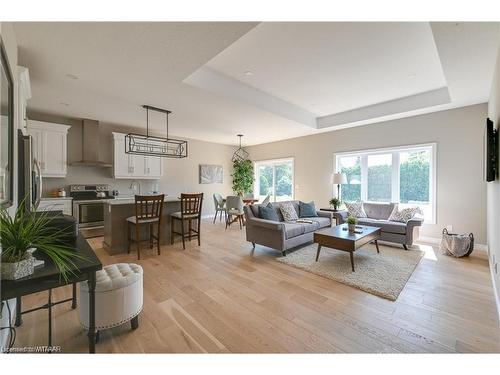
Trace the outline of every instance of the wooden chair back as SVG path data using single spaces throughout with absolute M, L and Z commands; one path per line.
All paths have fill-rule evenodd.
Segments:
M 182 193 L 181 196 L 181 216 L 192 215 L 196 215 L 201 216 L 202 205 L 203 197 L 203 193 L 190 194 L 186 194 Z
M 159 195 L 149 195 L 145 196 L 141 195 L 135 195 L 135 214 L 137 222 L 154 219 L 161 221 L 164 199 L 164 194 Z

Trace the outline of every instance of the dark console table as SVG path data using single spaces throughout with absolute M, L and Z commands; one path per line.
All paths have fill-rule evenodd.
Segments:
M 78 235 L 74 240 L 68 243 L 79 254 L 85 258 L 73 260 L 74 266 L 71 270 L 72 272 L 65 281 L 56 267 L 50 260 L 41 253 L 35 251 L 34 256 L 39 259 L 43 259 L 45 263 L 43 267 L 37 267 L 32 275 L 16 280 L 5 280 L 1 281 L 0 296 L 1 301 L 16 298 L 18 305 L 16 309 L 16 325 L 22 325 L 21 314 L 30 312 L 45 308 L 49 310 L 48 318 L 49 326 L 49 346 L 51 346 L 51 307 L 59 303 L 72 301 L 72 308 L 76 308 L 76 301 L 75 286 L 77 282 L 87 281 L 89 288 L 89 330 L 88 335 L 89 349 L 89 353 L 95 353 L 95 299 L 96 271 L 102 269 L 102 265 L 98 258 L 87 241 L 82 235 Z M 46 305 L 25 311 L 21 311 L 21 297 L 43 291 L 49 291 L 49 300 Z M 60 287 L 73 284 L 73 298 L 56 302 L 52 302 L 51 295 L 51 290 Z

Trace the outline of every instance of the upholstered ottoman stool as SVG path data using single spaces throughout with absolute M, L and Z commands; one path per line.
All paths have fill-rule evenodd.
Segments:
M 131 320 L 132 329 L 138 328 L 138 316 L 143 307 L 143 271 L 142 267 L 136 264 L 128 263 L 119 263 L 106 266 L 101 270 L 96 273 L 95 304 L 95 316 L 96 342 L 99 338 L 99 331 L 121 325 Z M 88 286 L 87 282 L 80 282 L 80 319 L 81 325 L 88 330 L 89 324 L 89 299 Z

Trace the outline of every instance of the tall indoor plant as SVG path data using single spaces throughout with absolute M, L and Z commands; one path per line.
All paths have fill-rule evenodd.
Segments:
M 233 190 L 237 195 L 242 196 L 247 193 L 251 192 L 253 188 L 254 177 L 253 164 L 251 160 L 235 160 L 233 163 L 233 175 L 232 173 L 233 181 L 232 186 Z
M 62 278 L 66 279 L 70 273 L 76 259 L 84 259 L 67 244 L 68 237 L 72 235 L 67 228 L 56 228 L 52 225 L 53 217 L 49 216 L 48 212 L 40 212 L 36 213 L 26 210 L 24 200 L 18 206 L 13 217 L 4 209 L 0 209 L 0 244 L 2 249 L 1 256 L 1 263 L 2 279 L 16 279 L 30 275 L 34 270 L 34 259 L 30 252 L 35 249 L 43 253 L 51 260 L 61 273 Z

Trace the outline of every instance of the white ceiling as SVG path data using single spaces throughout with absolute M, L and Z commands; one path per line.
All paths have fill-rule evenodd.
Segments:
M 19 62 L 30 69 L 33 97 L 28 104 L 31 110 L 133 126 L 145 126 L 145 116 L 141 104 L 148 104 L 173 110 L 170 130 L 174 135 L 235 145 L 237 133 L 244 133 L 244 144 L 256 144 L 466 105 L 485 102 L 488 97 L 499 38 L 499 25 L 495 23 L 244 23 L 192 23 L 16 23 L 14 27 L 20 48 Z M 163 130 L 164 123 L 158 119 L 153 126 Z M 245 75 L 244 71 L 252 71 L 253 75 Z
M 305 109 L 319 116 L 329 115 L 436 89 L 447 86 L 429 23 L 308 23 L 261 23 L 209 62 L 207 66 L 217 71 Z M 252 76 L 244 75 L 245 71 L 253 72 Z

